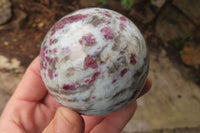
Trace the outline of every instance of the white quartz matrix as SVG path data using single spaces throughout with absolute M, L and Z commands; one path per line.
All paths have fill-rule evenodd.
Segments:
M 114 11 L 100 8 L 88 8 L 76 11 L 60 19 L 49 31 L 43 41 L 41 46 L 40 57 L 41 74 L 44 82 L 50 93 L 59 103 L 80 113 L 80 114 L 91 115 L 105 115 L 117 111 L 125 106 L 137 97 L 143 86 L 147 77 L 149 62 L 147 52 L 147 50 L 144 39 L 137 27 L 126 17 Z

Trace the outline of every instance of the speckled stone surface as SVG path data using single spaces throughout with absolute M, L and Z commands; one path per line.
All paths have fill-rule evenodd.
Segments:
M 40 55 L 41 74 L 44 82 L 50 93 L 59 103 L 76 111 L 82 114 L 89 115 L 105 115 L 116 111 L 122 108 L 135 99 L 141 90 L 145 82 L 148 71 L 149 62 L 146 45 L 143 37 L 138 29 L 129 19 L 118 13 L 107 9 L 97 8 L 87 8 L 72 13 L 62 18 L 50 29 L 42 43 Z

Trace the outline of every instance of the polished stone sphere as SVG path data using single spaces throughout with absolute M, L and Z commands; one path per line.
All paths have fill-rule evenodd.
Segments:
M 76 11 L 60 19 L 48 32 L 45 37 L 41 46 L 40 57 L 41 74 L 44 82 L 51 95 L 54 97 L 57 102 L 82 114 L 87 115 L 103 115 L 111 113 L 123 108 L 124 107 L 138 96 L 143 87 L 147 77 L 149 62 L 146 45 L 143 36 L 133 22 L 124 16 L 114 11 L 101 8 L 88 8 Z

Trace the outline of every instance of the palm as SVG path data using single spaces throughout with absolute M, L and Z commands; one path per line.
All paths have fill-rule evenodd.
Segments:
M 24 133 L 26 132 L 31 133 L 37 133 L 42 132 L 49 123 L 53 118 L 57 109 L 60 105 L 54 100 L 45 87 L 40 75 L 39 62 L 38 58 L 33 61 L 33 62 L 25 74 L 22 80 L 18 86 L 14 94 L 8 103 L 1 117 L 0 126 L 1 131 L 9 132 Z M 136 102 L 134 102 L 122 110 L 107 116 L 98 116 L 94 117 L 90 116 L 82 116 L 84 120 L 85 124 L 85 132 L 96 132 L 94 133 L 102 132 L 102 129 L 104 129 L 108 132 L 119 132 L 126 124 L 133 114 L 136 108 Z M 147 89 L 151 88 L 148 85 Z
M 8 106 L 10 107 L 5 109 L 9 110 L 13 110 L 15 112 L 8 112 L 9 118 L 6 119 L 9 120 L 7 119 L 12 119 L 12 120 L 8 122 L 8 123 L 4 121 L 4 123 L 6 123 L 6 125 L 2 125 L 8 132 L 12 132 L 14 131 L 13 130 L 22 133 L 20 132 L 37 133 L 42 132 L 44 129 L 52 119 L 55 113 L 58 106 L 60 106 L 59 104 L 55 102 L 53 98 L 48 94 L 47 95 L 44 100 L 40 101 L 29 101 L 25 99 L 17 99 L 13 98 L 8 104 L 13 106 Z M 85 121 L 85 127 L 86 127 L 85 131 L 86 133 L 93 130 L 98 130 L 98 128 L 101 128 L 103 121 L 105 122 L 109 122 L 109 120 L 112 120 L 111 117 L 116 118 L 115 115 L 118 115 L 118 113 L 115 113 L 105 118 L 104 116 L 90 117 L 92 116 L 83 116 L 83 117 Z M 118 130 L 118 125 L 114 123 L 107 123 L 110 127 L 111 128 Z M 123 115 L 122 110 L 119 114 Z M 123 112 L 126 112 L 125 109 Z M 18 118 L 17 119 L 13 119 L 14 118 Z M 9 128 L 6 127 L 9 126 Z M 11 130 L 12 130 L 12 131 L 8 131 Z

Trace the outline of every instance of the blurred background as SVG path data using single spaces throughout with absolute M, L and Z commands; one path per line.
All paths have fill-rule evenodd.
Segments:
M 59 19 L 65 15 L 75 10 L 88 7 L 102 7 L 114 10 L 123 14 L 133 21 L 136 24 L 143 34 L 149 49 L 150 57 L 150 70 L 149 74 L 153 83 L 151 91 L 147 94 L 138 100 L 138 108 L 134 116 L 127 125 L 122 133 L 200 133 L 200 43 L 200 0 L 55 0 L 0 0 L 0 87 L 0 114 L 16 87 L 30 62 L 39 54 L 40 49 L 40 45 L 46 33 L 53 24 Z

